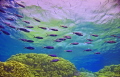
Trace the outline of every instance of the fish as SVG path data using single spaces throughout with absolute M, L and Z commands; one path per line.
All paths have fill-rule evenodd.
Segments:
M 59 27 L 68 28 L 67 26 L 66 26 L 61 26 Z
M 73 32 L 73 34 L 75 34 L 79 36 L 83 36 L 83 34 L 79 32 Z
M 16 4 L 24 8 L 25 8 L 25 6 L 21 4 L 16 2 Z
M 58 56 L 54 54 L 50 54 L 47 56 L 56 57 Z
M 85 42 L 85 43 L 89 44 L 93 44 L 90 42 Z
M 106 43 L 116 43 L 116 41 L 106 41 Z
M 99 36 L 95 34 L 91 34 L 91 36 L 97 37 Z
M 48 28 L 44 27 L 37 27 L 45 30 Z
M 26 40 L 26 42 L 30 42 L 33 43 L 35 41 L 31 40 Z
M 32 26 L 24 26 L 27 28 L 35 28 Z
M 11 34 L 6 31 L 2 30 L 1 29 L 0 31 L 2 31 L 2 33 L 4 33 L 5 35 L 9 35 Z
M 83 50 L 86 51 L 93 51 L 90 49 L 85 49 L 87 50 Z
M 80 43 L 77 42 L 73 42 L 75 43 L 70 43 L 70 45 L 78 45 Z
M 26 39 L 18 39 L 25 42 L 28 40 Z
M 54 31 L 58 31 L 58 29 L 51 28 L 50 30 Z
M 53 36 L 54 37 L 58 35 L 56 34 L 47 34 L 47 36 Z
M 6 25 L 11 28 L 16 29 L 16 27 L 9 24 Z
M 115 35 L 110 35 L 113 37 L 118 37 Z
M 28 21 L 22 21 L 28 24 L 30 24 L 30 22 Z
M 91 39 L 86 39 L 89 41 L 94 41 Z
M 72 50 L 64 50 L 67 52 L 72 52 Z
M 55 59 L 51 60 L 51 62 L 58 62 L 60 60 L 58 59 Z
M 9 5 L 5 5 L 6 8 L 13 8 L 13 7 Z
M 30 32 L 30 31 L 24 28 L 17 28 L 20 30 L 26 32 Z
M 43 48 L 50 49 L 54 49 L 54 47 L 52 46 L 46 46 Z
M 5 27 L 1 25 L 0 24 L 0 28 L 4 29 Z
M 96 52 L 93 54 L 102 54 L 100 52 Z
M 24 47 L 25 49 L 34 50 L 36 48 L 32 47 L 28 46 L 30 47 Z
M 38 36 L 34 36 L 34 38 L 41 39 L 43 39 L 43 37 Z
M 3 10 L 1 9 L 0 8 L 0 12 L 5 13 L 7 12 Z
M 57 38 L 57 40 L 65 41 L 67 39 L 63 38 Z
M 38 22 L 42 22 L 41 21 L 35 18 L 32 18 Z
M 25 42 L 31 42 L 31 43 L 35 41 L 32 40 L 22 39 L 18 39 Z
M 17 14 L 13 14 L 16 16 L 20 18 L 23 18 L 23 16 Z
M 12 18 L 6 18 L 6 20 L 14 21 L 14 19 Z
M 64 38 L 69 39 L 71 39 L 71 36 L 64 36 Z
M 53 41 L 57 42 L 62 42 L 62 40 L 61 40 L 56 39 L 56 40 Z

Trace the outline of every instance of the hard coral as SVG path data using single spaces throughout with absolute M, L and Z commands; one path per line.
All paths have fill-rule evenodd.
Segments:
M 30 73 L 31 75 L 31 73 L 28 68 L 28 66 L 19 62 L 13 61 L 9 61 L 7 62 L 0 62 L 0 77 L 31 77 Z
M 11 60 L 16 61 L 26 64 L 27 65 L 28 65 L 33 74 L 38 77 L 73 77 L 74 75 L 74 73 L 76 70 L 75 66 L 70 62 L 62 58 L 56 57 L 52 57 L 48 55 L 44 54 L 28 53 L 30 54 L 19 54 L 15 55 L 8 59 L 8 61 L 13 61 Z M 51 61 L 55 59 L 59 59 L 59 61 L 55 62 L 53 62 Z
M 118 65 L 114 65 L 106 66 L 102 69 L 100 71 L 96 72 L 97 77 L 120 77 L 120 64 Z

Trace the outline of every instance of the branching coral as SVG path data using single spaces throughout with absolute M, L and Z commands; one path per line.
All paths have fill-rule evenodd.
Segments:
M 9 61 L 7 62 L 0 62 L 0 77 L 32 77 L 32 75 L 28 68 L 28 66 L 19 62 L 13 61 Z
M 17 61 L 25 64 L 28 65 L 33 74 L 38 77 L 73 77 L 74 75 L 74 73 L 76 70 L 75 66 L 70 62 L 62 58 L 56 57 L 52 57 L 48 55 L 44 54 L 41 54 L 32 53 L 28 54 L 19 54 L 15 55 L 8 59 L 8 61 Z M 54 62 L 51 61 L 55 59 L 57 59 L 60 61 Z
M 97 77 L 120 77 L 120 64 L 118 65 L 105 66 L 103 69 L 99 70 L 101 71 L 96 72 Z

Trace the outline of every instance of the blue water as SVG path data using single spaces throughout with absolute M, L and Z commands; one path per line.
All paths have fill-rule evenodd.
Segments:
M 13 16 L 10 14 L 6 14 L 0 13 L 0 25 L 2 25 L 6 28 L 2 30 L 4 30 L 10 33 L 10 35 L 6 35 L 0 31 L 0 61 L 4 62 L 5 61 L 13 55 L 20 53 L 40 53 L 51 54 L 55 54 L 59 57 L 61 57 L 71 62 L 76 66 L 77 70 L 81 70 L 79 69 L 84 68 L 87 70 L 94 72 L 96 72 L 103 68 L 104 66 L 109 65 L 116 64 L 120 64 L 120 43 L 120 38 L 111 37 L 109 33 L 109 31 L 114 34 L 116 33 L 116 35 L 120 37 L 120 32 L 114 32 L 119 30 L 120 28 L 116 28 L 116 25 L 113 29 L 113 27 L 109 27 L 107 28 L 104 24 L 105 28 L 100 24 L 96 25 L 97 24 L 90 24 L 93 22 L 83 22 L 82 25 L 78 23 L 78 25 L 75 21 L 74 23 L 76 23 L 76 27 L 74 27 L 70 29 L 71 33 L 77 31 L 84 32 L 84 34 L 83 38 L 81 37 L 76 36 L 72 34 L 71 34 L 72 38 L 72 40 L 67 40 L 64 42 L 59 44 L 55 42 L 51 41 L 54 38 L 46 37 L 47 39 L 48 40 L 43 43 L 29 43 L 18 40 L 21 38 L 31 39 L 31 40 L 33 39 L 26 36 L 30 34 L 24 34 L 24 32 L 22 32 L 16 29 L 13 29 L 5 25 L 3 22 L 8 22 L 17 27 L 23 27 L 23 23 L 18 24 L 18 22 L 16 21 L 11 22 L 4 19 L 10 16 Z M 15 8 L 11 9 L 3 9 L 1 5 L 0 8 L 0 9 L 2 8 L 3 10 L 14 13 L 23 15 L 22 14 L 21 11 Z M 81 42 L 86 42 L 87 37 L 88 38 L 90 38 L 94 39 L 93 44 L 91 45 L 87 45 L 83 43 Z M 56 47 L 54 50 L 51 50 L 43 48 L 43 47 L 47 45 L 52 45 Z M 108 40 L 115 40 L 118 42 L 114 44 L 107 44 L 103 41 L 107 41 Z M 73 42 L 78 42 L 82 43 L 80 46 L 72 46 L 69 44 Z M 101 36 L 97 38 L 96 38 L 89 35 L 87 34 L 91 34 L 93 33 L 98 34 Z M 30 50 L 23 48 L 27 46 L 31 46 L 35 47 L 35 50 Z M 87 52 L 86 52 L 82 50 L 87 49 L 92 47 L 93 51 Z M 73 52 L 64 52 L 66 51 L 63 51 L 68 49 L 73 50 Z M 114 22 L 111 24 L 119 24 L 119 22 L 117 20 L 116 23 Z M 94 52 L 101 52 L 101 54 L 94 54 Z M 66 30 L 62 30 L 61 33 L 63 32 L 63 35 Z M 73 21 L 70 21 L 66 23 L 71 25 L 71 23 L 68 23 Z M 16 18 L 20 21 L 22 19 Z M 109 34 L 108 35 L 108 36 L 105 35 Z M 17 7 L 19 6 L 14 6 Z M 63 23 L 65 23 L 64 21 Z M 27 20 L 27 17 L 26 18 Z M 99 26 L 100 25 L 102 26 Z

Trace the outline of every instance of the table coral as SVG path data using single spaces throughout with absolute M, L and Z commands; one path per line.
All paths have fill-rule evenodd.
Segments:
M 74 73 L 76 70 L 75 66 L 70 62 L 69 61 L 59 57 L 52 57 L 46 54 L 38 54 L 34 53 L 30 53 L 28 54 L 19 54 L 15 55 L 8 59 L 8 61 L 13 61 L 11 60 L 16 61 L 26 64 L 27 65 L 28 65 L 33 74 L 38 77 L 73 77 L 74 75 Z M 55 62 L 53 62 L 51 61 L 55 59 L 59 59 L 59 61 Z
M 19 62 L 15 61 L 10 61 L 6 62 L 0 62 L 0 77 L 32 77 L 32 75 L 30 71 L 29 70 L 28 66 Z

